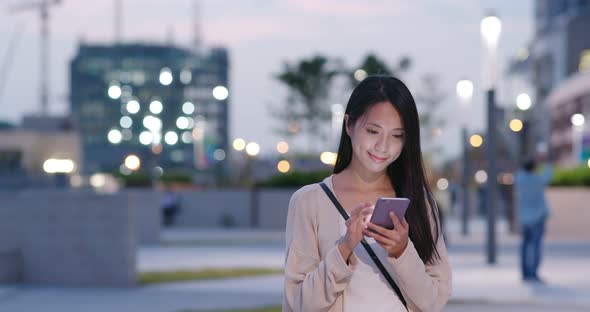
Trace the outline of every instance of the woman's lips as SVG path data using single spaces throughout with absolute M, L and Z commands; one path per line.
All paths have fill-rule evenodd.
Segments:
M 368 153 L 369 155 L 374 161 L 379 162 L 384 162 L 388 159 L 386 158 L 381 158 L 374 155 L 369 152 Z

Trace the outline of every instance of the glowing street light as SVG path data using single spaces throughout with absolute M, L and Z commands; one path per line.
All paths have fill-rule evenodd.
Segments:
M 476 134 L 475 134 L 470 137 L 470 142 L 471 146 L 476 147 L 476 148 L 481 146 L 483 143 L 483 139 L 480 135 Z
M 337 153 L 331 152 L 324 152 L 320 154 L 320 159 L 322 163 L 329 165 L 335 165 L 337 158 Z
M 159 114 L 161 113 L 163 109 L 163 105 L 161 101 L 155 100 L 151 102 L 149 107 L 150 111 L 154 114 Z
M 475 179 L 478 184 L 483 184 L 487 182 L 488 178 L 488 177 L 487 173 L 483 170 L 478 170 L 475 174 Z
M 278 162 L 277 167 L 278 171 L 282 173 L 287 173 L 290 169 L 290 163 L 286 160 L 282 160 Z
M 111 83 L 111 84 L 108 89 L 108 94 L 111 99 L 117 99 L 121 97 L 122 91 L 120 85 L 117 83 Z
M 518 132 L 522 130 L 524 125 L 523 126 L 523 122 L 519 119 L 515 119 L 517 118 L 513 119 L 512 119 L 509 124 L 510 129 L 514 132 Z
M 133 171 L 135 171 L 139 169 L 141 165 L 141 161 L 140 161 L 139 157 L 133 154 L 131 154 L 127 156 L 124 161 L 124 165 L 129 169 Z
M 437 180 L 437 188 L 442 191 L 447 190 L 449 185 L 449 181 L 448 180 L 444 178 L 441 178 Z
M 456 88 L 456 92 L 458 96 L 462 101 L 462 102 L 466 102 L 466 103 L 470 101 L 473 95 L 474 87 L 473 82 L 469 80 L 461 80 L 457 82 Z
M 583 127 L 585 123 L 585 116 L 579 113 L 575 113 L 577 114 L 572 115 L 571 120 L 571 124 L 575 127 Z
M 246 141 L 240 138 L 236 138 L 236 140 L 235 138 L 232 145 L 233 147 L 236 151 L 241 151 L 245 149 L 246 145 Z
M 226 154 L 224 150 L 222 149 L 216 149 L 213 154 L 215 160 L 216 159 L 218 161 L 222 161 L 226 158 Z
M 148 131 L 142 131 L 139 136 L 139 140 L 142 145 L 150 145 L 153 141 L 153 134 Z
M 284 141 L 279 141 L 281 142 L 278 142 L 276 147 L 277 151 L 281 154 L 284 154 L 288 152 L 289 148 L 289 147 L 288 143 Z
M 195 109 L 195 107 L 193 103 L 189 102 L 185 102 L 182 107 L 182 111 L 186 114 L 189 115 L 193 113 Z
M 122 140 L 122 134 L 119 130 L 115 129 L 113 129 L 109 131 L 107 137 L 110 143 L 115 144 L 119 144 Z
M 127 116 L 122 116 L 120 120 L 120 125 L 121 127 L 126 129 L 131 128 L 132 124 L 133 126 L 133 121 L 131 117 Z
M 47 173 L 70 173 L 74 171 L 75 167 L 75 166 L 74 162 L 70 159 L 47 159 L 43 164 L 43 170 Z
M 529 109 L 531 107 L 532 103 L 530 96 L 526 93 L 522 93 L 518 95 L 516 99 L 517 106 L 519 109 L 524 111 Z
M 368 75 L 366 71 L 362 69 L 359 69 L 354 72 L 354 76 L 355 80 L 359 82 L 365 79 Z
M 161 69 L 159 77 L 159 80 L 162 85 L 169 85 L 173 82 L 173 78 L 171 69 L 166 67 L 165 67 Z
M 180 81 L 184 84 L 188 84 L 191 82 L 192 78 L 192 71 L 191 73 L 190 69 L 183 69 L 180 73 Z
M 212 93 L 213 97 L 218 100 L 224 100 L 228 98 L 229 94 L 229 92 L 227 88 L 223 86 L 217 86 L 213 89 Z
M 126 107 L 127 110 L 130 114 L 134 114 L 138 113 L 140 109 L 140 105 L 138 101 L 136 100 L 129 100 L 131 101 L 127 102 Z
M 246 146 L 246 153 L 251 156 L 257 156 L 260 151 L 260 147 L 258 143 L 254 142 L 249 142 Z
M 178 141 L 178 134 L 172 131 L 168 131 L 165 135 L 164 137 L 164 141 L 169 145 L 173 145 L 177 143 Z

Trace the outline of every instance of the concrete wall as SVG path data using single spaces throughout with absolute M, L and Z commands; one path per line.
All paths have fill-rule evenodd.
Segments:
M 16 205 L 17 195 L 10 193 L 1 195 L 0 204 L 0 282 L 11 283 L 21 281 L 23 277 L 22 258 L 19 246 L 21 245 L 20 224 L 20 219 L 17 213 L 18 206 Z
M 125 190 L 113 195 L 103 195 L 88 191 L 77 191 L 61 189 L 48 190 L 29 190 L 12 193 L 0 193 L 0 282 L 20 282 L 50 285 L 77 286 L 129 286 L 136 282 L 136 249 L 138 244 L 159 244 L 161 221 L 160 193 L 149 189 L 135 189 Z M 294 190 L 259 189 L 254 191 L 246 190 L 222 190 L 188 191 L 179 193 L 181 204 L 180 214 L 176 219 L 175 227 L 254 227 L 262 229 L 284 229 L 289 200 Z
M 254 227 L 262 229 L 280 229 L 285 227 L 288 205 L 291 196 L 295 190 L 258 189 L 254 191 L 246 190 L 212 190 L 193 192 L 183 192 L 179 193 L 181 205 L 181 210 L 176 219 L 175 226 L 184 227 Z
M 161 194 L 148 189 L 132 189 L 123 191 L 127 196 L 127 205 L 132 207 L 132 209 L 136 214 L 137 227 L 136 225 L 138 241 L 139 245 L 154 245 L 160 243 L 160 235 L 162 218 L 161 213 L 160 200 Z
M 113 195 L 100 195 L 89 192 L 71 192 L 60 190 L 31 190 L 12 194 L 0 194 L 0 228 L 2 232 L 0 243 L 3 261 L 12 267 L 7 270 L 2 269 L 0 276 L 4 276 L 2 282 L 14 282 L 15 276 L 22 282 L 34 284 L 68 286 L 130 286 L 135 284 L 136 274 L 137 218 L 134 205 L 129 203 L 134 197 L 124 193 Z
M 183 227 L 218 227 L 222 226 L 233 227 L 249 227 L 251 223 L 251 211 L 250 207 L 252 199 L 251 191 L 246 190 L 209 190 L 205 191 L 187 191 L 179 193 L 181 209 L 179 214 L 176 219 L 175 225 Z
M 257 227 L 265 229 L 285 229 L 289 201 L 292 195 L 297 190 L 291 189 L 261 189 L 258 193 L 258 210 Z

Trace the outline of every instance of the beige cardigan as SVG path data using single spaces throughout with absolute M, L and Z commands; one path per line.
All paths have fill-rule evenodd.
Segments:
M 342 217 L 322 189 L 319 184 L 306 185 L 294 193 L 290 201 L 287 219 L 286 236 L 285 280 L 284 290 L 283 311 L 304 311 L 308 312 L 325 311 L 343 311 L 343 292 L 351 278 L 357 260 L 353 253 L 348 264 L 343 260 L 336 245 L 341 238 L 338 219 Z M 447 256 L 447 251 L 441 234 L 436 246 L 441 257 L 438 263 L 431 265 L 424 265 L 411 240 L 403 254 L 398 258 L 389 258 L 385 266 L 389 266 L 392 277 L 401 289 L 410 311 L 440 311 L 448 301 L 451 289 L 451 271 Z M 333 192 L 331 176 L 323 180 Z

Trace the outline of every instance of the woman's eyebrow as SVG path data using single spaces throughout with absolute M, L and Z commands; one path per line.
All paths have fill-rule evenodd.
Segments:
M 378 124 L 372 122 L 368 122 L 367 125 L 371 125 L 376 127 L 383 128 L 383 127 Z M 397 130 L 404 131 L 404 128 L 395 128 L 392 130 Z

